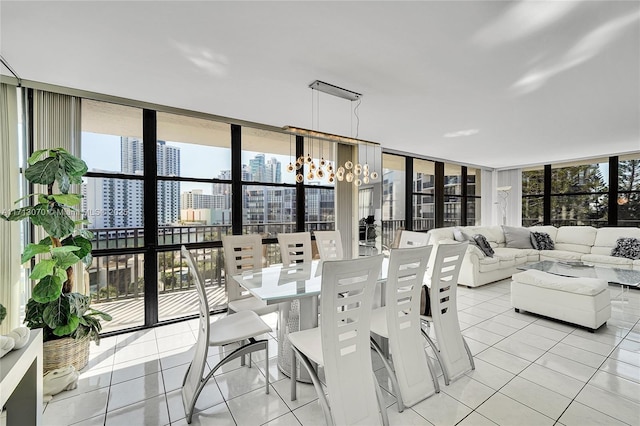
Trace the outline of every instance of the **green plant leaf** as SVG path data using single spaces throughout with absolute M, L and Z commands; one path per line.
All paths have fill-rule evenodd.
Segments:
M 79 320 L 77 316 L 73 315 L 69 317 L 68 323 L 57 327 L 53 330 L 54 335 L 62 337 L 63 336 L 68 336 L 72 333 L 78 328 L 79 324 Z
M 65 169 L 59 168 L 56 173 L 56 180 L 58 184 L 58 188 L 60 189 L 61 193 L 66 194 L 69 192 L 71 182 L 69 177 L 64 170 Z
M 57 276 L 63 284 L 67 281 L 68 277 L 67 274 L 66 269 L 67 268 L 63 269 L 59 267 L 56 267 L 54 270 L 54 276 Z
M 48 149 L 42 149 L 36 151 L 31 155 L 27 161 L 29 165 L 32 165 L 36 163 L 44 153 L 48 151 Z
M 89 252 L 86 256 L 81 259 L 83 263 L 87 269 L 91 266 L 93 258 L 92 254 L 90 253 Z
M 80 258 L 71 252 L 61 252 L 53 255 L 57 266 L 62 269 L 65 269 L 69 267 L 74 265 L 80 261 Z
M 56 265 L 56 261 L 51 259 L 45 259 L 37 263 L 33 269 L 29 277 L 34 280 L 40 280 L 48 276 L 54 275 L 54 268 Z
M 107 321 L 111 321 L 112 317 L 108 314 L 104 312 L 90 308 L 85 317 L 90 316 L 98 316 L 103 320 Z
M 79 235 L 88 240 L 90 240 L 94 238 L 94 233 L 85 228 L 83 228 L 79 230 Z
M 47 304 L 42 314 L 43 320 L 44 322 L 49 328 L 54 329 L 58 327 L 67 323 L 70 315 L 68 302 L 65 298 L 61 297 Z
M 63 282 L 58 275 L 48 276 L 41 279 L 34 287 L 32 293 L 32 298 L 39 303 L 45 303 L 53 301 L 59 298 L 61 294 Z
M 29 243 L 25 248 L 21 258 L 21 263 L 25 263 L 36 255 L 44 253 L 48 253 L 51 247 L 52 246 L 48 245 Z
M 71 245 L 64 245 L 59 247 L 55 247 L 52 249 L 52 253 L 55 254 L 70 252 L 74 252 L 80 250 L 80 247 L 75 246 Z
M 83 259 L 89 254 L 91 253 L 92 248 L 92 244 L 90 240 L 81 236 L 71 236 L 66 238 L 61 242 L 63 246 L 74 246 L 79 247 L 78 251 L 74 253 L 78 258 Z
M 62 204 L 68 206 L 72 206 L 76 205 L 80 203 L 82 197 L 80 195 L 76 194 L 54 194 L 51 196 L 57 203 Z
M 71 313 L 75 314 L 79 317 L 84 317 L 85 313 L 89 308 L 90 302 L 90 297 L 86 296 L 79 293 L 70 293 L 64 296 L 68 299 Z
M 14 210 L 9 213 L 9 216 L 4 216 L 6 215 L 0 214 L 0 215 L 4 220 L 11 221 L 19 221 L 23 219 L 28 218 L 32 209 L 31 207 L 22 207 L 24 208 L 19 208 Z
M 25 171 L 25 177 L 29 182 L 47 185 L 52 184 L 55 180 L 58 169 L 60 167 L 60 163 L 56 157 L 49 157 L 35 163 L 27 168 Z
M 66 152 L 61 151 L 58 155 L 62 167 L 70 178 L 73 183 L 74 178 L 81 177 L 87 172 L 88 168 L 84 161 Z
M 50 246 L 53 244 L 51 237 L 48 236 L 44 238 L 37 244 L 41 245 L 45 245 Z
M 63 238 L 74 232 L 75 226 L 72 219 L 67 214 L 65 210 L 59 206 L 54 206 L 49 208 L 47 213 L 40 218 L 41 224 L 47 233 L 53 237 L 58 238 Z
M 42 225 L 43 221 L 49 214 L 49 207 L 48 203 L 41 203 L 32 207 L 28 207 L 28 216 L 32 222 L 36 225 Z
M 30 328 L 41 328 L 46 325 L 43 320 L 43 312 L 47 305 L 38 302 L 32 298 L 28 302 L 25 311 L 25 316 L 24 323 Z

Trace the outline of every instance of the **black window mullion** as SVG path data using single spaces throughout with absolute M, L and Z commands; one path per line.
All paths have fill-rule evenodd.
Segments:
M 618 226 L 618 202 L 617 204 L 619 193 L 618 181 L 619 173 L 619 156 L 609 157 L 609 178 L 608 211 L 608 226 Z
M 414 175 L 413 168 L 413 159 L 410 157 L 405 157 L 405 225 L 405 229 L 412 231 L 413 229 L 413 210 L 414 206 L 413 199 L 414 201 L 413 190 Z
M 232 181 L 231 185 L 232 193 L 232 234 L 237 235 L 242 235 L 243 203 L 242 163 L 241 154 L 242 154 L 241 137 L 241 126 L 232 124 L 231 127 L 231 167 Z
M 143 115 L 144 177 L 144 227 L 145 231 L 144 240 L 145 245 L 144 260 L 144 282 L 145 326 L 152 326 L 158 322 L 158 272 L 156 256 L 158 243 L 157 193 L 157 125 L 156 110 L 143 109 Z
M 460 226 L 467 226 L 467 199 L 468 193 L 467 186 L 468 172 L 466 166 L 461 166 L 461 200 L 460 204 L 461 212 Z
M 544 166 L 544 173 L 543 180 L 544 178 L 543 191 L 543 225 L 551 225 L 551 194 L 552 176 L 552 172 L 551 165 L 549 164 Z
M 435 228 L 439 228 L 444 227 L 444 162 L 435 162 L 435 174 L 434 181 L 435 197 L 434 201 L 435 217 Z

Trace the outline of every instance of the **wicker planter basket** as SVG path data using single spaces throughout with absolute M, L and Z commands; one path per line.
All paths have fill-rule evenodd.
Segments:
M 74 339 L 70 337 L 48 341 L 43 343 L 43 373 L 52 370 L 72 365 L 78 371 L 86 366 L 88 362 L 90 342 L 88 335 L 80 339 Z

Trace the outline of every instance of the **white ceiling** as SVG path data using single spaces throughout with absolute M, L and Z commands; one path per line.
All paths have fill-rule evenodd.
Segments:
M 277 126 L 291 125 L 351 136 L 375 141 L 390 149 L 492 168 L 502 168 L 640 151 L 640 1 L 535 1 L 311 2 L 127 1 L 117 2 L 1 1 L 0 6 L 0 52 L 21 78 Z M 307 85 L 317 79 L 363 94 L 358 128 L 349 101 L 323 94 L 316 100 L 315 117 L 312 113 L 312 91 Z

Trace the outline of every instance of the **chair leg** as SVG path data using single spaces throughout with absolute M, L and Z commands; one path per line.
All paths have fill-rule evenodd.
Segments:
M 377 342 L 371 336 L 370 341 L 370 345 L 380 357 L 388 373 L 390 379 L 392 383 L 393 388 L 396 393 L 397 404 L 398 412 L 404 412 L 404 405 L 401 393 L 395 372 L 394 372 L 385 356 Z
M 376 395 L 382 418 L 383 426 L 388 426 L 389 422 L 388 415 L 381 389 L 374 372 L 372 371 L 373 376 Z
M 327 398 L 322 388 L 322 386 L 315 370 L 312 365 L 311 361 L 302 353 L 296 349 L 296 346 L 291 346 L 293 354 L 292 376 L 291 378 L 292 382 L 296 382 L 296 377 L 293 375 L 296 356 L 300 360 L 301 364 L 307 369 L 321 404 L 327 425 L 333 426 L 334 424 Z M 295 387 L 295 384 L 292 384 L 292 391 Z M 292 395 L 292 401 L 294 396 Z
M 445 382 L 446 385 L 449 385 L 450 381 L 447 372 L 446 368 L 442 359 L 441 356 L 440 352 L 424 329 L 421 326 L 421 331 L 423 335 L 430 345 L 434 352 L 436 356 L 438 362 L 443 372 L 443 375 Z
M 292 345 L 291 354 L 291 384 L 290 393 L 291 393 L 290 397 L 291 401 L 295 401 L 297 398 L 297 364 L 296 353 L 293 349 Z
M 470 348 L 469 348 L 465 338 L 462 336 L 464 345 L 466 351 L 471 365 L 471 369 L 474 370 L 475 370 L 475 365 L 472 353 L 471 354 Z

